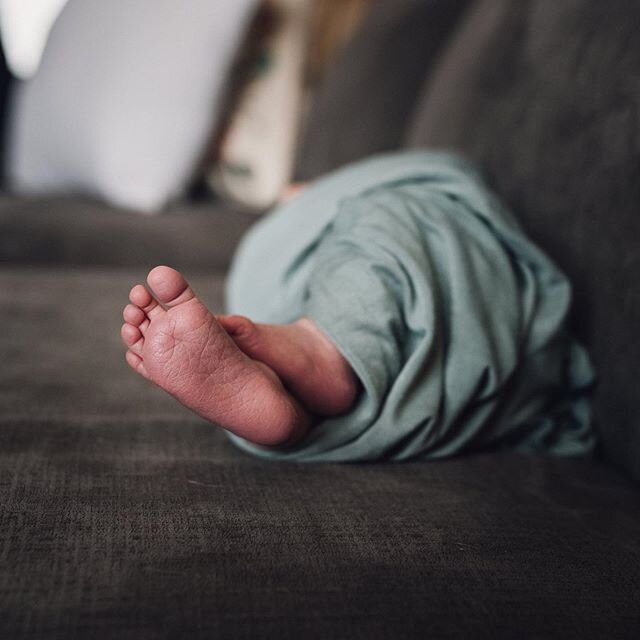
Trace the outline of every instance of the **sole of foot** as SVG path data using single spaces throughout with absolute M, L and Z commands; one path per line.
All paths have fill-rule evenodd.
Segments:
M 311 419 L 309 413 L 286 389 L 276 373 L 263 363 L 254 360 L 241 350 L 212 313 L 201 302 L 181 274 L 168 266 L 158 266 L 149 272 L 146 285 L 138 284 L 131 289 L 128 303 L 123 312 L 122 340 L 127 348 L 126 361 L 134 371 L 156 384 L 198 415 L 256 444 L 266 446 L 285 446 L 299 439 L 309 428 Z

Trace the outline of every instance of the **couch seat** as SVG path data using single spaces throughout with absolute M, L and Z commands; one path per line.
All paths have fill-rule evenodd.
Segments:
M 236 450 L 220 430 L 208 425 L 128 370 L 119 341 L 120 314 L 129 287 L 145 275 L 143 269 L 72 268 L 25 268 L 13 266 L 0 268 L 0 610 L 0 637 L 7 638 L 397 638 L 636 638 L 640 626 L 640 494 L 610 467 L 591 462 L 490 452 L 437 463 L 354 465 L 307 465 L 262 462 Z M 194 269 L 186 274 L 211 308 L 221 309 L 224 272 L 199 273 Z

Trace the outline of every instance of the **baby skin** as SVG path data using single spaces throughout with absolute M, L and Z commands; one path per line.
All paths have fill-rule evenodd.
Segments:
M 215 316 L 203 305 L 180 273 L 167 266 L 157 266 L 147 275 L 147 286 L 140 284 L 133 287 L 129 295 L 130 303 L 124 308 L 121 335 L 127 348 L 126 361 L 138 373 L 163 389 L 200 416 L 258 445 L 270 447 L 287 447 L 303 437 L 316 420 L 345 413 L 353 406 L 359 391 L 359 383 L 349 364 L 325 334 L 307 317 L 286 325 L 258 324 L 243 316 Z

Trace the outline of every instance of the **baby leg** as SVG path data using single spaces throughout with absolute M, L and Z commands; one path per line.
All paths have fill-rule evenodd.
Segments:
M 252 358 L 269 366 L 280 378 L 285 385 L 304 406 L 315 415 L 325 417 L 343 414 L 353 406 L 359 391 L 359 382 L 349 363 L 331 341 L 310 318 L 303 318 L 291 324 L 258 324 L 242 316 L 219 316 L 218 320 L 242 351 Z

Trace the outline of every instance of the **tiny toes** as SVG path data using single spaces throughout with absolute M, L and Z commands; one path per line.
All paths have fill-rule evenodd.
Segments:
M 131 351 L 127 351 L 125 357 L 126 361 L 132 369 L 149 380 L 149 376 L 147 372 L 142 359 L 136 354 Z
M 130 292 L 129 297 L 130 301 L 136 306 L 143 308 L 147 306 L 151 303 L 153 299 L 149 291 L 142 285 L 138 284 L 133 287 Z
M 141 353 L 143 338 L 142 334 L 139 328 L 129 323 L 124 323 L 121 329 L 121 337 L 126 346 L 131 350 L 135 352 Z
M 150 318 L 152 318 L 158 314 L 164 312 L 164 309 L 160 306 L 158 302 L 143 285 L 137 284 L 130 290 L 129 299 L 133 305 L 138 307 Z
M 128 323 L 134 326 L 140 326 L 145 319 L 146 319 L 146 315 L 143 310 L 139 307 L 132 304 L 128 304 L 123 311 L 123 319 Z
M 123 318 L 127 324 L 128 323 L 138 328 L 143 336 L 145 335 L 150 322 L 144 311 L 138 307 L 132 304 L 128 304 L 123 311 Z
M 157 266 L 148 273 L 147 282 L 158 299 L 167 307 L 173 307 L 189 301 L 196 296 L 182 275 L 176 270 L 166 266 Z

